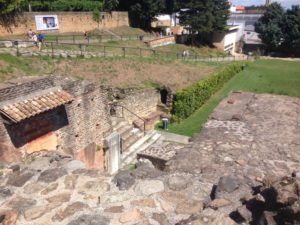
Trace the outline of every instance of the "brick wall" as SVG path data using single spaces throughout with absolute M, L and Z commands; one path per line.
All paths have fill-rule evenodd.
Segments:
M 98 28 L 98 23 L 93 20 L 91 12 L 35 12 L 31 13 L 25 12 L 23 15 L 16 19 L 16 24 L 11 26 L 7 27 L 0 25 L 0 36 L 25 34 L 29 28 L 36 29 L 35 20 L 35 15 L 57 15 L 59 24 L 59 30 L 53 31 L 59 33 L 82 32 L 93 30 Z M 129 26 L 128 12 L 113 12 L 111 13 L 101 13 L 102 20 L 99 24 L 99 28 L 111 28 L 123 26 Z

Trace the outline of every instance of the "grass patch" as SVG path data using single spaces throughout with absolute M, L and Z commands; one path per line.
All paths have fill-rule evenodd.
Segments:
M 195 133 L 200 131 L 203 125 L 207 120 L 208 117 L 216 106 L 232 91 L 236 90 L 253 92 L 258 93 L 268 93 L 282 95 L 286 95 L 300 98 L 300 63 L 298 62 L 283 61 L 277 60 L 259 60 L 249 65 L 244 71 L 242 71 L 225 84 L 222 89 L 215 94 L 198 110 L 191 116 L 183 121 L 179 124 L 174 123 L 169 125 L 168 130 L 170 132 L 188 136 L 192 136 Z M 156 128 L 161 129 L 161 124 L 158 124 Z

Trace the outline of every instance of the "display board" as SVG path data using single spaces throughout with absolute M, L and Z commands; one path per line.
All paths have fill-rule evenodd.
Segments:
M 36 15 L 35 18 L 36 26 L 36 30 L 39 31 L 46 30 L 50 30 L 59 29 L 58 19 L 57 15 Z

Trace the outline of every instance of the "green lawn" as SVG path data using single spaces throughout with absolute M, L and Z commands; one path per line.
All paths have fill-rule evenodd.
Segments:
M 210 114 L 219 103 L 223 99 L 233 90 L 238 90 L 259 93 L 269 93 L 281 95 L 286 95 L 300 98 L 300 62 L 296 62 L 275 60 L 259 60 L 254 62 L 242 72 L 238 74 L 227 83 L 224 86 L 221 90 L 211 97 L 212 98 L 190 117 L 178 124 L 174 123 L 169 125 L 169 132 L 175 133 L 188 136 L 192 136 L 194 133 L 199 132 Z M 159 123 L 157 127 L 161 126 Z

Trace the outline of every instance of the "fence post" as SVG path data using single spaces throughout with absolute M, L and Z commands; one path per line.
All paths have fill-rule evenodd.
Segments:
M 17 40 L 15 43 L 17 47 L 17 56 L 20 56 L 19 49 L 19 42 Z
M 82 44 L 79 44 L 80 52 L 80 56 L 83 57 Z
M 126 48 L 124 47 L 122 48 L 123 54 L 124 59 L 126 56 Z
M 52 58 L 54 58 L 54 54 L 53 43 L 51 41 L 51 54 Z
M 75 44 L 75 35 L 73 35 L 73 44 Z

